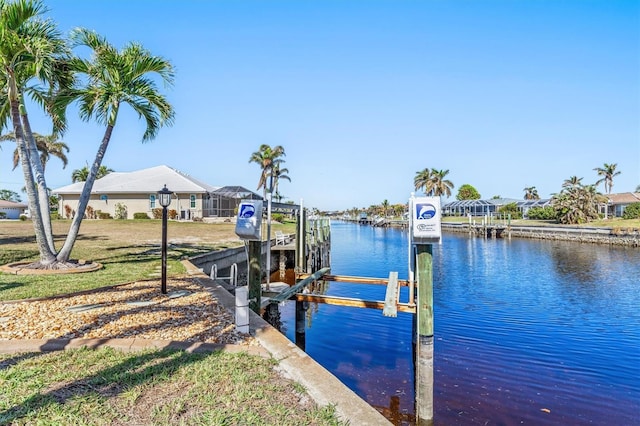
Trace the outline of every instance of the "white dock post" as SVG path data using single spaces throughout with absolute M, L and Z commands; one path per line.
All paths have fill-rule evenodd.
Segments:
M 235 316 L 236 328 L 238 332 L 249 334 L 249 314 L 248 291 L 248 286 L 242 286 L 235 289 L 235 297 L 236 295 L 235 304 Z

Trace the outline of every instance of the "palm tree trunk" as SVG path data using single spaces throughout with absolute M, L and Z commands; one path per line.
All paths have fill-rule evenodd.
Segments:
M 41 211 L 35 189 L 35 184 L 26 144 L 24 138 L 21 120 L 17 91 L 13 78 L 9 83 L 10 87 L 9 97 L 10 101 L 12 122 L 14 127 L 14 131 L 25 183 L 26 190 L 30 209 L 30 213 L 34 227 L 34 231 L 40 256 L 40 262 L 44 265 L 49 265 L 55 262 L 55 255 L 48 244 L 46 234 L 42 220 Z
M 61 262 L 68 261 L 72 250 L 79 232 L 80 226 L 84 216 L 85 211 L 91 196 L 91 191 L 110 140 L 114 126 L 110 124 L 107 127 L 88 176 L 84 184 L 83 190 L 80 197 L 76 215 L 74 217 L 63 246 L 57 256 L 57 260 Z
M 35 142 L 26 110 L 24 105 L 21 105 L 21 116 L 25 140 L 28 146 L 29 156 L 29 160 L 33 172 L 35 172 L 35 179 L 37 186 L 37 190 L 39 202 L 39 207 L 40 215 L 47 243 L 51 252 L 55 254 L 55 249 L 49 204 L 49 196 L 44 174 L 44 168 L 37 151 L 37 147 Z

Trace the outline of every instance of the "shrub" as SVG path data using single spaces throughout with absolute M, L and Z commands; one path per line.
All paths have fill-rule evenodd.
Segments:
M 498 210 L 499 213 L 505 214 L 505 215 L 510 213 L 512 219 L 521 219 L 522 217 L 522 212 L 518 209 L 517 204 L 513 202 L 500 207 Z
M 120 203 L 116 203 L 114 212 L 115 214 L 115 219 L 127 219 L 128 214 L 127 212 L 127 208 L 125 204 L 118 202 Z
M 275 221 L 280 222 L 280 223 L 284 222 L 284 215 L 279 213 L 274 213 L 276 214 L 272 214 L 272 220 Z
M 172 209 L 168 210 L 168 217 L 173 220 L 177 218 L 178 214 L 176 210 L 175 209 Z
M 98 216 L 101 211 L 100 210 L 94 211 L 94 210 L 91 206 L 87 206 L 86 209 L 86 218 L 90 219 L 94 219 Z
M 135 212 L 133 216 L 134 219 L 150 219 L 150 218 L 147 213 L 143 212 Z
M 636 203 L 633 203 L 627 206 L 624 211 L 623 214 L 623 219 L 640 219 L 640 202 Z
M 162 208 L 155 208 L 153 209 L 152 210 L 153 218 L 156 219 L 161 219 L 162 217 Z
M 28 220 L 27 219 L 27 216 L 25 215 L 20 215 L 19 220 L 24 221 Z
M 107 212 L 97 211 L 98 218 L 101 219 L 112 219 L 112 216 Z
M 528 219 L 535 220 L 556 220 L 556 213 L 553 207 L 549 206 L 544 207 L 533 207 L 527 211 L 527 215 Z
M 68 220 L 69 219 L 72 217 L 72 210 L 70 206 L 68 205 L 64 205 L 65 216 Z
M 5 219 L 6 217 L 6 213 L 4 212 L 0 212 L 0 219 Z
M 51 219 L 54 220 L 58 220 L 62 219 L 62 216 L 57 212 L 52 212 L 51 215 Z

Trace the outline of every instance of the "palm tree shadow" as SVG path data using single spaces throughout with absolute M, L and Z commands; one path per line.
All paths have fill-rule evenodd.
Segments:
M 23 361 L 27 360 L 43 355 L 43 352 L 31 352 L 27 353 L 23 353 L 17 354 L 11 357 L 4 360 L 0 360 L 0 371 L 7 369 L 13 366 L 18 364 Z
M 107 398 L 117 395 L 132 387 L 152 381 L 154 377 L 171 375 L 186 365 L 197 362 L 209 356 L 217 356 L 220 352 L 208 353 L 191 353 L 175 349 L 165 349 L 139 354 L 135 354 L 115 366 L 101 370 L 87 377 L 78 379 L 57 388 L 54 384 L 50 385 L 48 391 L 34 395 L 0 413 L 0 423 L 9 424 L 29 414 L 44 409 L 52 404 L 63 405 L 68 401 L 89 394 L 97 394 Z M 113 349 L 99 349 L 103 350 L 115 350 Z

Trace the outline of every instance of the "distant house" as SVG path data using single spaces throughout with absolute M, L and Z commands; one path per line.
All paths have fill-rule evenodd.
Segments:
M 28 206 L 29 205 L 21 203 L 10 201 L 0 200 L 0 219 L 19 219 L 20 216 L 23 215 Z
M 242 199 L 262 199 L 262 197 L 242 187 L 215 187 L 193 178 L 187 174 L 165 165 L 130 172 L 113 172 L 95 181 L 87 209 L 96 212 L 109 213 L 112 217 L 116 217 L 116 204 L 126 206 L 127 218 L 131 219 L 135 213 L 142 212 L 153 218 L 153 209 L 160 208 L 157 198 L 157 192 L 165 186 L 174 193 L 168 210 L 175 210 L 178 219 L 187 219 L 214 217 L 230 217 L 235 215 L 235 209 Z M 59 212 L 64 217 L 75 215 L 85 182 L 79 182 L 51 191 L 59 197 Z
M 626 207 L 632 204 L 636 203 L 640 203 L 640 193 L 624 192 L 626 193 L 606 194 L 606 196 L 608 199 L 608 214 L 618 217 L 622 216 Z
M 550 204 L 550 199 L 526 200 L 521 200 L 506 198 L 496 198 L 498 199 L 478 200 L 462 200 L 450 202 L 446 204 L 441 208 L 444 215 L 453 216 L 465 216 L 469 215 L 474 216 L 492 216 L 499 212 L 500 208 L 506 205 L 514 203 L 523 216 L 526 217 L 528 210 L 534 207 L 544 207 Z

